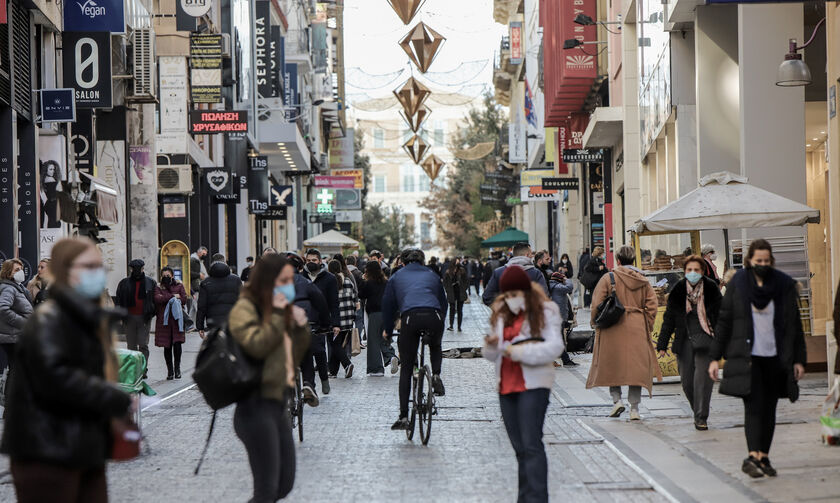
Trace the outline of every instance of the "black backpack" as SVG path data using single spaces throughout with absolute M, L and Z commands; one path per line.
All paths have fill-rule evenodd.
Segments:
M 259 388 L 262 375 L 262 363 L 248 356 L 229 332 L 226 324 L 209 330 L 198 352 L 193 379 L 210 407 L 214 410 L 205 446 L 194 473 L 198 473 L 207 451 L 216 420 L 216 412 L 220 409 L 242 400 Z

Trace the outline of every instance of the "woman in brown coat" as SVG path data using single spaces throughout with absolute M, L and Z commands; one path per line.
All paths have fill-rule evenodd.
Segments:
M 586 387 L 609 386 L 614 405 L 610 417 L 618 417 L 627 409 L 622 402 L 621 385 L 629 385 L 628 396 L 631 408 L 630 420 L 641 420 L 638 409 L 641 398 L 641 388 L 645 387 L 652 396 L 652 379 L 655 374 L 661 381 L 661 374 L 650 336 L 658 308 L 657 298 L 649 282 L 638 269 L 632 266 L 635 259 L 635 250 L 629 246 L 622 246 L 616 254 L 616 259 L 620 265 L 613 272 L 602 277 L 593 292 L 592 305 L 592 319 L 593 327 L 598 307 L 612 291 L 611 277 L 614 277 L 616 294 L 625 309 L 625 313 L 617 323 L 605 329 L 597 329 L 591 366 Z

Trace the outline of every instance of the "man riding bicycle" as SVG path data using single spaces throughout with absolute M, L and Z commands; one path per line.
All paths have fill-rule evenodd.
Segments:
M 442 397 L 446 392 L 440 376 L 442 361 L 442 350 L 441 345 L 445 318 L 448 304 L 440 277 L 424 265 L 425 257 L 420 249 L 406 249 L 401 254 L 401 260 L 405 266 L 391 276 L 386 285 L 382 301 L 384 337 L 389 338 L 393 335 L 396 313 L 400 314 L 401 325 L 398 345 L 400 356 L 400 374 L 399 389 L 400 411 L 399 418 L 392 426 L 391 430 L 404 430 L 408 428 L 409 399 L 413 372 L 416 362 L 422 332 L 428 332 L 431 336 L 429 345 L 433 379 L 432 383 L 434 394 Z

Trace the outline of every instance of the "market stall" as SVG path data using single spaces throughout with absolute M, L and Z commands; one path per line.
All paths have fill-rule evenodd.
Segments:
M 350 250 L 354 250 L 359 248 L 359 242 L 345 235 L 338 231 L 333 229 L 313 237 L 304 241 L 304 246 L 308 248 L 316 248 L 320 251 L 322 255 L 331 255 L 337 253 L 345 254 Z
M 718 230 L 723 232 L 726 251 L 726 263 L 737 268 L 742 262 L 742 252 L 749 244 L 749 240 L 729 240 L 728 229 L 796 227 L 819 222 L 820 214 L 818 210 L 747 183 L 747 179 L 728 172 L 717 172 L 701 179 L 698 188 L 636 222 L 630 231 L 637 258 L 637 263 L 656 290 L 659 301 L 659 311 L 652 334 L 654 342 L 658 337 L 665 308 L 665 296 L 670 287 L 682 278 L 682 266 L 687 253 L 700 254 L 700 231 Z M 782 254 L 789 258 L 777 262 L 777 266 L 803 284 L 801 306 L 804 326 L 811 327 L 810 292 L 807 252 L 807 239 L 800 237 L 770 238 L 771 244 L 778 243 Z M 681 236 L 681 239 L 668 239 L 672 249 L 666 251 L 667 245 L 654 250 L 648 256 L 640 238 L 647 237 Z M 678 375 L 675 356 L 669 352 L 659 363 L 664 375 Z M 688 245 L 681 249 L 673 249 L 675 245 Z
M 509 227 L 501 232 L 482 241 L 481 246 L 483 248 L 508 248 L 522 242 L 528 242 L 529 240 L 528 234 L 513 227 Z

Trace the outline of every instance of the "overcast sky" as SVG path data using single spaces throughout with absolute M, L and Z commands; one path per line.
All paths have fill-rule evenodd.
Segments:
M 357 67 L 370 74 L 386 74 L 408 68 L 408 58 L 399 45 L 400 39 L 421 20 L 447 39 L 428 72 L 444 72 L 456 69 L 460 63 L 479 60 L 490 60 L 480 75 L 467 84 L 485 83 L 491 85 L 494 54 L 498 49 L 501 36 L 507 32 L 507 28 L 494 22 L 492 15 L 493 0 L 427 0 L 410 24 L 405 26 L 385 0 L 345 0 L 345 64 L 347 68 Z M 378 89 L 361 91 L 351 85 L 355 82 L 347 81 L 347 94 L 365 92 L 376 98 L 387 94 L 407 77 L 403 77 L 398 81 Z M 466 74 L 465 79 L 473 75 Z

